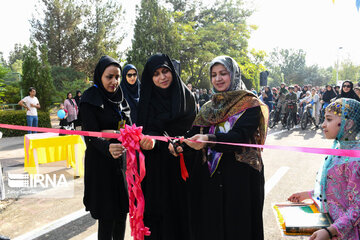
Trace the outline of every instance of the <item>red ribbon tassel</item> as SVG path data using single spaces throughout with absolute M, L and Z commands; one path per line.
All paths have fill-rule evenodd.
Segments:
M 149 236 L 151 232 L 150 233 L 149 228 L 144 226 L 143 217 L 145 205 L 145 201 L 143 193 L 141 187 L 141 182 L 145 176 L 146 171 L 145 166 L 145 158 L 140 148 L 140 140 L 142 136 L 142 127 L 136 127 L 135 124 L 132 126 L 125 125 L 125 128 L 120 130 L 121 131 L 121 135 L 118 139 L 123 145 L 127 150 L 127 155 L 126 153 L 127 160 L 126 179 L 128 184 L 129 202 L 129 210 L 131 234 L 134 240 L 144 240 L 144 236 Z M 136 150 L 139 154 L 139 169 L 138 167 L 136 155 Z
M 184 160 L 184 158 L 183 153 L 179 153 L 180 159 L 181 177 L 182 175 L 183 180 L 186 181 L 189 176 Z

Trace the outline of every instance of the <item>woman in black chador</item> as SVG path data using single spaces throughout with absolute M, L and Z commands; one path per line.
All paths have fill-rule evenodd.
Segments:
M 144 218 L 145 226 L 150 228 L 151 235 L 145 239 L 159 240 L 185 240 L 189 239 L 189 228 L 186 183 L 181 177 L 179 158 L 172 156 L 168 150 L 168 143 L 165 142 L 155 141 L 151 150 L 145 151 L 146 173 L 142 186 L 145 198 L 145 209 Z M 148 59 L 142 74 L 140 96 L 137 123 L 138 126 L 143 126 L 143 134 L 164 136 L 165 131 L 171 136 L 175 136 L 184 135 L 190 128 L 196 115 L 196 111 L 195 98 L 178 76 L 170 59 L 166 54 L 156 54 Z
M 193 149 L 177 148 L 179 152 L 183 150 L 185 159 L 190 158 L 195 165 L 190 174 L 189 184 L 191 184 L 191 223 L 193 239 L 198 240 L 263 240 L 263 226 L 262 213 L 264 198 L 264 175 L 263 164 L 260 150 L 256 148 L 249 148 L 220 144 L 206 144 L 202 142 L 193 142 L 186 139 L 183 141 Z M 246 90 L 244 85 L 240 78 L 240 69 L 235 60 L 228 56 L 218 56 L 210 64 L 210 77 L 214 94 L 209 102 L 203 105 L 194 122 L 194 126 L 187 135 L 193 140 L 220 142 L 241 143 L 264 144 L 266 133 L 266 128 L 268 112 L 268 107 L 263 103 L 251 92 Z M 174 153 L 170 144 L 170 150 Z
M 85 137 L 87 147 L 85 155 L 85 174 L 84 181 L 85 185 L 83 201 L 87 211 L 90 211 L 92 217 L 98 220 L 98 239 L 110 240 L 115 239 L 124 239 L 126 218 L 128 211 L 128 195 L 125 177 L 126 163 L 124 148 L 117 140 L 92 137 Z M 124 124 L 131 124 L 130 115 L 130 110 L 126 101 L 123 97 L 121 89 L 119 85 L 120 81 L 121 69 L 119 63 L 115 60 L 108 56 L 102 56 L 95 69 L 94 76 L 94 85 L 85 91 L 81 98 L 80 107 L 80 111 L 82 122 L 82 129 L 85 131 L 108 131 L 115 132 L 124 126 Z

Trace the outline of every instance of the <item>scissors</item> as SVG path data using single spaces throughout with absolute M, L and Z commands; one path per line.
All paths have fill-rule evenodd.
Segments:
M 175 140 L 171 139 L 170 135 L 169 135 L 165 130 L 163 135 L 168 139 L 168 140 L 172 145 L 176 154 L 179 154 L 178 150 L 177 152 L 177 147 L 181 146 L 182 148 L 183 146 L 183 144 L 178 141 L 180 140 Z

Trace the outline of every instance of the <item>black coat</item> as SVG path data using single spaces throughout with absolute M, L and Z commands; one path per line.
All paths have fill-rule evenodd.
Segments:
M 83 201 L 87 211 L 89 211 L 94 219 L 106 219 L 111 220 L 124 218 L 128 212 L 128 196 L 127 185 L 125 177 L 126 165 L 126 160 L 124 155 L 118 159 L 114 159 L 109 152 L 109 143 L 119 141 L 115 140 L 108 141 L 102 138 L 90 137 L 85 137 L 87 148 L 85 154 L 85 175 L 84 180 L 85 182 L 84 197 Z M 128 116 L 124 114 L 120 115 L 116 109 L 107 101 L 103 101 L 103 98 L 94 86 L 84 92 L 80 106 L 80 112 L 82 120 L 82 129 L 85 131 L 99 131 L 107 129 L 112 129 L 117 130 L 120 119 L 125 119 L 127 124 L 132 124 Z
M 263 233 L 263 223 L 262 214 L 264 199 L 264 175 L 263 168 L 260 172 L 246 163 L 239 162 L 235 158 L 234 152 L 240 152 L 249 150 L 235 146 L 217 144 L 212 147 L 215 151 L 223 153 L 222 157 L 217 169 L 211 177 L 209 172 L 208 165 L 202 162 L 202 153 L 199 151 L 188 150 L 185 154 L 185 158 L 190 174 L 190 206 L 192 233 L 192 239 L 199 240 L 232 240 L 236 239 L 247 240 L 261 240 L 264 238 Z M 216 133 L 216 141 L 223 142 L 235 142 L 250 143 L 259 124 L 260 116 L 260 108 L 256 107 L 247 110 L 228 133 Z M 190 136 L 199 132 L 199 127 L 195 127 L 189 133 Z M 204 128 L 204 135 L 208 132 L 209 128 Z

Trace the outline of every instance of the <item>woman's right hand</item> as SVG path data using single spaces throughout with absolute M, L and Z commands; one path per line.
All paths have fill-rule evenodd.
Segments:
M 116 159 L 120 157 L 126 150 L 126 148 L 119 143 L 111 143 L 109 146 L 109 151 L 113 158 Z
M 155 140 L 146 135 L 144 135 L 140 141 L 140 147 L 144 150 L 152 150 L 154 148 L 155 144 Z
M 310 199 L 310 196 L 308 191 L 304 191 L 306 192 L 301 192 L 292 194 L 288 199 L 288 201 L 295 203 L 299 203 L 307 199 Z

